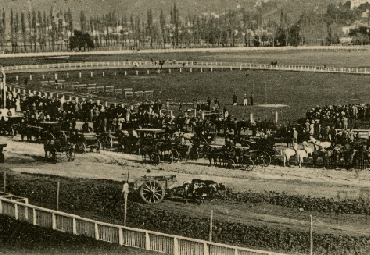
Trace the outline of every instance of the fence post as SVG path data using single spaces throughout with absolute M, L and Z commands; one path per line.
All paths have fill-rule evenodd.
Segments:
M 204 242 L 204 255 L 209 255 L 209 250 L 208 243 L 206 242 Z
M 147 74 L 151 73 L 150 72 L 148 68 L 147 70 Z
M 146 250 L 150 250 L 150 237 L 148 232 L 145 232 L 146 239 L 145 246 Z
M 56 218 L 55 213 L 52 213 L 52 229 L 56 229 Z
M 96 222 L 94 227 L 95 229 L 95 239 L 98 240 L 100 239 L 99 236 L 98 224 Z
M 3 214 L 3 209 L 2 200 L 0 200 L 0 214 Z
M 239 255 L 239 253 L 237 248 L 235 248 L 234 254 L 237 255 Z
M 32 208 L 33 212 L 33 225 L 37 225 L 37 220 L 36 209 L 34 208 Z
M 72 219 L 72 226 L 73 234 L 76 235 L 77 235 L 77 232 L 76 219 L 74 216 Z
M 18 211 L 18 204 L 14 204 L 14 219 L 17 220 L 18 220 L 19 216 Z
M 179 253 L 178 240 L 175 236 L 174 239 L 174 244 L 173 251 L 174 255 L 179 255 Z
M 120 226 L 119 229 L 118 233 L 119 239 L 119 245 L 123 246 L 123 230 Z

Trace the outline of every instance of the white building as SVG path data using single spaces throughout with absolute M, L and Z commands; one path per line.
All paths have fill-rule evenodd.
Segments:
M 370 0 L 351 0 L 351 9 L 352 9 L 356 8 L 362 4 L 369 3 L 370 3 Z

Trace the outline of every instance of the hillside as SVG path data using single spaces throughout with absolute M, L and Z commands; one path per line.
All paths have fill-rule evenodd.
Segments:
M 11 0 L 0 0 L 0 4 L 7 7 L 3 8 L 9 13 L 11 8 L 16 11 L 27 11 L 32 8 L 38 10 L 49 12 L 52 5 L 57 9 L 66 9 L 70 7 L 77 21 L 80 10 L 84 10 L 88 16 L 94 16 L 99 15 L 113 11 L 126 15 L 135 14 L 145 16 L 148 9 L 151 8 L 155 16 L 158 16 L 161 9 L 167 14 L 169 14 L 175 0 L 138 0 L 134 1 L 124 0 Z M 236 9 L 237 5 L 248 10 L 252 9 L 257 0 L 181 0 L 176 2 L 182 16 L 201 14 L 203 12 L 213 12 L 220 13 L 226 10 L 232 9 Z M 279 9 L 284 8 L 294 20 L 304 11 L 308 10 L 325 11 L 328 4 L 334 2 L 331 0 L 309 0 L 305 1 L 297 0 L 270 0 L 270 2 L 275 2 L 273 5 Z M 258 0 L 268 5 L 269 0 Z M 339 2 L 343 2 L 343 0 L 336 0 Z

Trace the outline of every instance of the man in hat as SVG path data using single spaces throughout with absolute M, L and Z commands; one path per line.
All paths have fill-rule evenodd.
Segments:
M 245 92 L 244 96 L 243 105 L 246 106 L 248 105 L 247 95 Z

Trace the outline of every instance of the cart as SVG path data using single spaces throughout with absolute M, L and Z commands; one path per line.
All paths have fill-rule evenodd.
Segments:
M 148 156 L 150 161 L 156 164 L 160 163 L 162 161 L 167 161 L 171 163 L 178 160 L 179 155 L 175 148 L 174 141 L 165 138 L 169 135 L 167 134 L 164 129 L 137 129 L 136 131 L 139 137 L 139 149 L 140 153 L 145 161 Z
M 162 176 L 147 176 L 146 175 L 138 179 L 133 182 L 129 183 L 130 188 L 134 191 L 138 192 L 142 201 L 148 204 L 156 204 L 162 202 L 166 195 L 169 194 L 172 188 L 173 184 L 177 182 L 176 175 Z
M 97 153 L 100 153 L 101 147 L 101 143 L 98 135 L 94 132 L 90 132 L 88 133 L 76 133 L 73 138 L 71 138 L 72 143 L 76 143 L 76 151 L 79 153 L 87 153 L 88 151 L 93 152 L 95 148 Z
M 16 136 L 20 131 L 21 124 L 24 120 L 24 117 L 20 116 L 9 116 L 8 115 L 7 120 L 4 124 L 4 125 L 1 129 L 1 133 L 5 134 L 3 135 L 8 135 L 12 137 Z

